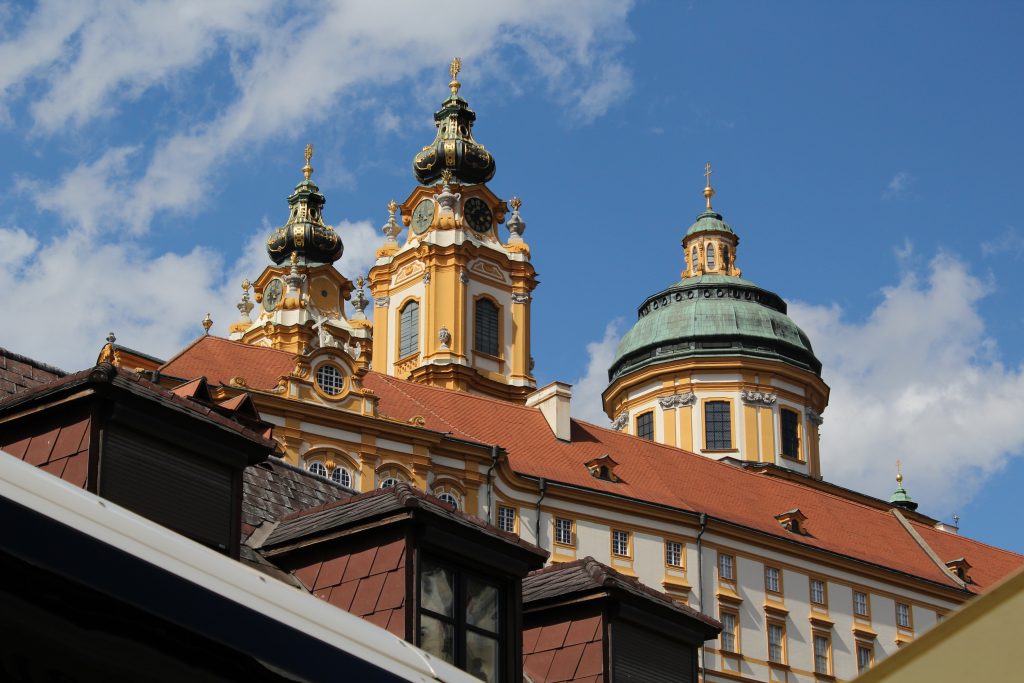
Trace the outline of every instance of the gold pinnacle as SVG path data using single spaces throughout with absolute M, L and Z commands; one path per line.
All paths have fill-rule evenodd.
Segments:
M 302 170 L 306 179 L 308 180 L 314 170 L 310 163 L 313 153 L 313 144 L 307 144 L 304 152 L 305 164 Z
M 896 460 L 897 473 L 896 480 L 899 486 L 902 486 L 903 478 L 901 471 L 901 464 L 900 460 Z
M 513 211 L 518 211 L 522 203 L 521 199 L 517 196 L 513 196 L 510 202 L 511 208 L 512 206 Z
M 461 60 L 457 57 L 452 59 L 450 66 L 450 73 L 452 77 L 452 81 L 448 84 L 454 97 L 458 92 L 461 85 L 457 79 L 457 75 L 461 70 Z
M 204 334 L 208 335 L 213 323 L 212 319 L 209 312 L 207 312 L 205 317 L 202 321 L 202 326 L 204 329 Z
M 242 280 L 241 286 L 244 292 L 248 293 L 249 288 L 250 290 L 251 284 L 250 282 L 247 278 Z
M 387 207 L 389 214 L 393 217 L 397 210 L 397 205 L 396 200 L 392 199 L 388 202 Z
M 362 275 L 361 275 L 357 277 L 357 279 L 356 284 L 358 289 L 362 289 L 364 285 L 365 281 L 365 280 Z
M 712 210 L 711 198 L 714 194 L 714 191 L 712 187 L 710 178 L 712 173 L 710 161 L 706 163 L 705 169 L 706 185 L 703 193 L 706 200 L 706 206 L 707 210 Z

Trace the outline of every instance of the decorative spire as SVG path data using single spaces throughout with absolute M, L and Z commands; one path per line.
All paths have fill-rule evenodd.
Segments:
M 279 266 L 294 253 L 300 255 L 306 263 L 333 263 L 343 254 L 343 245 L 334 229 L 323 222 L 322 214 L 325 198 L 311 178 L 314 170 L 310 163 L 313 153 L 313 144 L 307 144 L 304 154 L 305 164 L 302 170 L 304 176 L 288 199 L 290 211 L 286 224 L 275 230 L 267 242 L 267 251 L 272 261 Z
M 310 143 L 306 145 L 304 154 L 305 166 L 301 169 L 307 182 L 309 180 L 314 170 L 310 163 L 313 153 L 313 145 Z
M 918 503 L 914 502 L 909 494 L 903 486 L 903 477 L 901 469 L 901 462 L 896 460 L 897 472 L 896 479 L 897 483 L 897 487 L 893 494 L 889 498 L 890 505 L 912 511 L 917 509 Z
M 461 184 L 484 183 L 492 178 L 495 171 L 495 161 L 489 152 L 473 138 L 472 129 L 477 115 L 468 107 L 468 103 L 459 95 L 460 84 L 456 77 L 461 70 L 461 60 L 454 58 L 449 69 L 453 79 L 449 85 L 451 93 L 434 115 L 437 131 L 433 142 L 426 146 L 413 158 L 413 169 L 417 180 L 424 184 L 435 184 L 444 169 L 452 171 L 454 179 Z
M 711 178 L 712 170 L 710 161 L 707 161 L 705 168 L 706 186 L 704 189 L 703 194 L 706 200 L 706 208 L 708 211 L 712 211 L 711 199 L 714 194 L 714 190 L 711 185 Z
M 213 321 L 209 312 L 207 312 L 205 317 L 202 321 L 202 326 L 204 330 L 204 335 L 209 335 L 209 331 L 213 325 Z
M 451 62 L 449 71 L 452 77 L 452 81 L 448 84 L 453 97 L 458 95 L 458 92 L 461 85 L 457 79 L 457 75 L 461 70 L 461 61 L 459 57 L 454 57 Z
M 255 305 L 249 300 L 249 291 L 251 287 L 250 281 L 247 278 L 242 281 L 241 286 L 243 290 L 242 299 L 236 306 L 240 313 L 240 323 L 252 323 L 250 314 Z

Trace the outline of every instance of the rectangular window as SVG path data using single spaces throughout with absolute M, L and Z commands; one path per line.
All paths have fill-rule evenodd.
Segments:
M 555 518 L 555 543 L 561 545 L 570 546 L 574 545 L 573 530 L 572 520 L 565 518 Z
M 853 600 L 854 614 L 857 616 L 866 617 L 870 616 L 868 597 L 866 593 L 858 591 L 854 591 L 853 596 Z
M 653 421 L 653 412 L 649 411 L 638 416 L 636 420 L 636 434 L 641 438 L 649 440 L 653 440 L 654 436 Z
M 683 567 L 682 547 L 681 543 L 673 541 L 665 541 L 665 561 L 666 565 L 676 567 Z
M 858 673 L 862 673 L 870 668 L 872 664 L 873 654 L 873 648 L 867 645 L 857 644 L 857 667 Z
M 732 448 L 731 433 L 731 415 L 729 401 L 707 401 L 704 406 L 705 414 L 705 426 L 706 448 L 723 450 Z
M 830 675 L 831 646 L 830 639 L 828 636 L 815 634 L 813 639 L 814 653 L 814 663 L 815 673 Z
M 418 351 L 418 330 L 419 323 L 418 306 L 418 302 L 414 301 L 410 301 L 400 312 L 399 323 L 399 357 L 402 358 L 415 352 Z
M 909 605 L 902 603 L 896 603 L 896 616 L 897 626 L 903 628 L 908 629 L 912 628 L 911 609 Z
M 491 300 L 483 298 L 476 301 L 474 324 L 475 330 L 474 349 L 492 356 L 499 356 L 499 309 Z
M 502 659 L 510 650 L 504 646 L 505 632 L 502 616 L 503 591 L 499 585 L 462 569 L 424 558 L 421 563 L 419 586 L 419 627 L 417 643 L 424 650 L 486 681 L 499 681 L 504 666 Z
M 725 652 L 738 652 L 738 617 L 736 613 L 727 611 L 720 611 L 720 621 L 722 625 L 721 638 L 721 649 Z
M 799 414 L 794 411 L 783 408 L 780 412 L 781 440 L 782 454 L 788 457 L 799 459 L 800 455 L 799 432 Z
M 506 506 L 502 506 L 498 505 L 498 527 L 503 531 L 515 533 L 515 528 L 516 512 L 514 508 Z
M 621 557 L 629 557 L 629 531 L 612 530 L 612 554 Z
M 719 553 L 718 557 L 719 579 L 734 580 L 734 558 L 730 555 Z
M 769 662 L 785 664 L 785 626 L 780 623 L 768 622 L 768 628 Z
M 772 593 L 781 593 L 780 571 L 778 568 L 765 566 L 765 590 Z
M 827 595 L 825 582 L 821 580 L 812 578 L 810 581 L 810 595 L 811 603 L 818 606 L 827 606 Z

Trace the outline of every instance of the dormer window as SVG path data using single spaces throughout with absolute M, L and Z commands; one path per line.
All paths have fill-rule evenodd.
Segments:
M 323 477 L 327 477 L 328 474 L 326 466 L 320 461 L 314 461 L 308 464 L 308 471 L 312 474 Z
M 616 482 L 619 480 L 614 471 L 618 463 L 611 458 L 608 454 L 592 459 L 585 464 L 593 477 L 607 481 Z
M 972 582 L 969 576 L 970 565 L 965 558 L 961 557 L 947 562 L 945 564 L 956 576 L 966 583 L 972 583 Z
M 795 534 L 806 535 L 804 527 L 807 517 L 798 508 L 776 515 L 775 517 L 785 529 Z

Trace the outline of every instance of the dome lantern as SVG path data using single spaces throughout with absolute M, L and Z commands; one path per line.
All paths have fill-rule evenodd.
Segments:
M 304 179 L 297 184 L 293 192 L 288 198 L 290 213 L 285 225 L 275 230 L 267 242 L 267 252 L 273 262 L 280 265 L 295 255 L 307 265 L 332 263 L 340 258 L 343 252 L 343 244 L 334 229 L 323 221 L 322 214 L 325 198 L 311 178 L 314 168 L 310 165 L 314 147 L 309 143 L 305 149 Z

